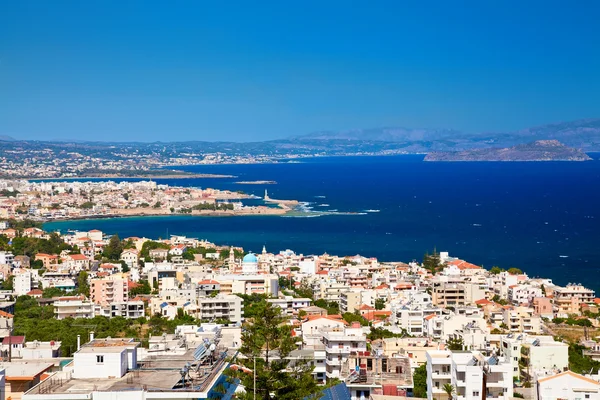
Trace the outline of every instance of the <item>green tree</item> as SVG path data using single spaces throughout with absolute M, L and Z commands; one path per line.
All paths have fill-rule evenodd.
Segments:
M 446 342 L 446 346 L 449 350 L 453 350 L 455 351 L 464 349 L 464 343 L 462 337 L 458 337 L 460 338 L 451 338 Z
M 77 281 L 79 294 L 81 294 L 87 297 L 89 297 L 90 291 L 90 289 L 88 281 L 88 273 L 85 271 L 80 271 Z
M 80 206 L 80 208 L 85 209 L 90 209 L 94 207 L 95 205 L 95 203 L 90 201 L 89 201 L 82 203 Z
M 119 237 L 117 233 L 110 238 L 108 245 L 104 248 L 103 256 L 112 261 L 118 261 L 123 250 L 123 246 Z
M 385 299 L 379 298 L 378 297 L 375 301 L 375 309 L 378 310 L 383 310 L 385 307 L 385 303 L 386 305 Z
M 66 292 L 58 288 L 53 287 L 49 287 L 45 289 L 44 289 L 42 293 L 42 297 L 45 298 L 50 298 L 63 296 L 67 294 Z
M 578 344 L 570 344 L 568 351 L 569 365 L 569 369 L 574 372 L 579 374 L 588 373 L 592 370 L 597 371 L 600 369 L 600 362 L 594 360 L 587 356 L 582 355 L 586 347 Z
M 130 267 L 129 266 L 125 261 L 121 260 L 120 265 L 121 263 L 121 271 L 124 273 L 126 273 L 130 271 Z
M 514 268 L 509 268 L 507 272 L 512 275 L 519 275 L 523 273 L 521 269 L 512 267 Z
M 352 322 L 358 322 L 363 326 L 368 326 L 369 324 L 367 320 L 359 313 L 353 313 L 347 312 L 342 315 L 343 319 L 350 324 L 352 324 Z
M 12 275 L 7 278 L 0 283 L 0 289 L 3 290 L 8 290 L 12 291 L 14 288 L 13 284 L 14 280 L 14 275 Z
M 150 294 L 152 290 L 147 280 L 140 280 L 137 284 L 136 286 L 129 290 L 129 296 L 132 298 L 136 296 L 141 294 L 145 295 L 149 295 Z
M 495 266 L 491 268 L 490 273 L 494 275 L 496 275 L 502 272 L 503 271 L 500 267 L 496 266 Z
M 455 393 L 455 389 L 453 385 L 449 383 L 447 383 L 443 385 L 442 389 L 447 395 L 449 400 L 452 400 Z
M 287 358 L 295 346 L 294 340 L 291 334 L 292 327 L 287 324 L 287 318 L 282 313 L 281 308 L 263 300 L 259 305 L 253 318 L 245 323 L 242 333 L 242 345 L 239 352 L 246 358 L 236 360 L 254 373 L 246 373 L 239 369 L 237 371 L 229 370 L 231 376 L 240 380 L 245 389 L 245 393 L 238 394 L 238 398 L 244 400 L 253 399 L 253 394 L 255 390 L 257 398 L 267 400 L 276 399 L 291 400 L 302 399 L 317 393 L 319 389 L 312 375 L 313 367 L 305 360 L 296 360 L 292 363 Z
M 434 275 L 436 273 L 440 266 L 441 262 L 439 254 L 435 248 L 432 254 L 425 253 L 422 264 L 424 268 L 428 270 Z
M 427 398 L 427 374 L 426 365 L 424 364 L 415 369 L 413 376 L 413 393 L 414 397 L 419 398 Z

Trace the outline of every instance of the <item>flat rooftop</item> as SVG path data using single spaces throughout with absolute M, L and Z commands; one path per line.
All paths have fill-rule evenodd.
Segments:
M 223 372 L 228 364 L 224 359 L 217 361 L 212 365 L 200 366 L 192 365 L 187 382 L 189 386 L 181 387 L 181 369 L 187 364 L 195 364 L 194 355 L 195 348 L 191 348 L 183 354 L 164 355 L 150 356 L 138 362 L 139 368 L 128 372 L 121 378 L 102 379 L 104 378 L 73 379 L 69 372 L 62 371 L 57 373 L 30 390 L 27 394 L 82 394 L 94 391 L 127 391 L 134 390 L 157 391 L 203 391 L 210 387 L 211 383 Z M 109 351 L 123 351 L 123 347 L 102 348 L 102 352 Z M 98 349 L 91 346 L 79 349 L 92 352 Z M 221 349 L 217 349 L 216 357 L 220 357 L 222 353 Z
M 50 369 L 54 367 L 54 363 L 40 362 L 31 361 L 27 362 L 17 362 L 13 361 L 13 362 L 0 363 L 0 369 L 5 369 L 5 374 L 8 379 L 24 379 L 31 378 L 32 381 L 36 375 L 41 374 Z

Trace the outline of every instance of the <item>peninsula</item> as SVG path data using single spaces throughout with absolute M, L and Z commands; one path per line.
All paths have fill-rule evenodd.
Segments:
M 274 203 L 277 207 L 262 205 L 244 205 L 241 200 L 257 198 L 255 196 L 226 190 L 172 186 L 151 181 L 130 182 L 98 181 L 89 182 L 73 181 L 55 181 L 0 180 L 0 217 L 19 220 L 27 218 L 39 221 L 137 216 L 149 216 L 186 214 L 208 216 L 264 215 L 281 215 L 292 211 L 298 203 L 296 200 L 264 200 L 268 203 Z
M 427 154 L 424 161 L 440 162 L 459 161 L 562 161 L 589 161 L 593 159 L 580 149 L 568 147 L 556 140 L 539 140 L 531 143 L 521 144 L 506 148 L 490 148 L 469 150 L 453 152 L 434 152 Z

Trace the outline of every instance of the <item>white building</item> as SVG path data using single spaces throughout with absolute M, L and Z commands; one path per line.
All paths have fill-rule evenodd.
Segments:
M 483 398 L 498 400 L 509 400 L 513 395 L 513 382 L 511 364 L 500 358 L 494 356 L 486 357 L 478 352 L 455 352 L 444 350 L 432 350 L 427 353 L 427 379 L 428 399 L 447 399 L 448 395 L 443 389 L 445 384 L 450 384 L 455 388 L 457 400 L 479 400 Z M 486 377 L 484 387 L 484 374 Z
M 200 319 L 226 319 L 234 323 L 243 321 L 243 301 L 239 296 L 233 295 L 218 295 L 215 297 L 206 297 L 197 299 L 197 312 L 194 316 Z
M 8 251 L 0 251 L 0 264 L 3 264 L 12 265 L 14 261 L 14 256 L 12 252 Z
M 53 303 L 55 316 L 59 320 L 71 317 L 72 318 L 93 318 L 95 315 L 95 305 L 90 301 L 85 300 L 84 296 L 73 296 L 69 297 L 62 297 Z
M 567 371 L 551 376 L 538 378 L 537 383 L 534 387 L 535 399 L 540 400 L 554 400 L 558 399 L 565 400 L 581 400 L 585 399 L 596 400 L 600 400 L 600 383 L 595 380 L 575 373 L 571 371 Z
M 96 339 L 87 344 L 74 353 L 73 358 L 74 365 L 73 374 L 73 378 L 78 379 L 97 379 L 118 378 L 123 376 L 128 370 L 137 368 L 137 349 L 139 343 L 134 342 L 130 339 Z
M 366 336 L 358 322 L 354 322 L 350 327 L 328 329 L 322 331 L 326 354 L 326 373 L 328 378 L 340 378 L 342 366 L 345 364 L 352 353 L 367 352 L 366 341 Z
M 250 253 L 245 256 L 244 257 L 242 261 L 242 274 L 246 275 L 250 275 L 257 274 L 258 272 L 258 259 L 254 254 Z
M 105 316 L 109 318 L 118 316 L 129 319 L 134 319 L 145 316 L 145 303 L 142 301 L 129 301 L 125 302 L 115 302 L 104 306 L 100 305 L 95 305 L 95 315 Z
M 121 254 L 120 259 L 123 261 L 131 268 L 138 265 L 139 257 L 139 252 L 135 249 L 125 249 Z
M 14 291 L 17 296 L 27 295 L 32 289 L 32 275 L 30 271 L 24 271 L 19 273 L 14 276 L 13 285 Z
M 520 376 L 522 371 L 524 379 L 527 375 L 532 376 L 534 372 L 545 371 L 564 371 L 568 369 L 568 344 L 555 341 L 552 336 L 531 336 L 524 334 L 510 334 L 501 338 L 500 352 L 504 357 L 511 362 L 514 376 Z
M 310 298 L 295 298 L 291 296 L 284 296 L 284 299 L 268 299 L 267 302 L 269 302 L 280 307 L 287 315 L 297 315 L 300 309 L 308 307 L 311 305 L 312 301 Z

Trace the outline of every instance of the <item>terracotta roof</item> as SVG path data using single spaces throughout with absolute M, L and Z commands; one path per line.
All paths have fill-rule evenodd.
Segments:
M 490 304 L 494 303 L 486 299 L 479 299 L 481 300 L 476 300 L 475 303 L 477 305 L 484 305 Z
M 308 316 L 307 317 L 307 321 L 311 321 L 321 319 L 327 319 L 333 321 L 342 323 L 345 325 L 350 325 L 344 320 L 336 317 L 340 317 L 337 315 L 329 315 L 325 316 L 319 315 L 310 315 Z
M 0 310 L 0 317 L 8 318 L 12 318 L 15 317 L 11 314 L 4 311 Z
M 207 280 L 203 280 L 197 283 L 200 284 L 220 284 L 220 283 L 214 280 L 210 280 L 211 279 Z
M 538 379 L 538 383 L 550 380 L 567 375 L 568 375 L 574 378 L 582 380 L 595 385 L 599 385 L 599 382 L 581 375 L 575 373 L 569 370 L 552 376 L 540 378 Z
M 42 295 L 43 293 L 43 291 L 39 289 L 35 289 L 31 290 L 31 291 L 26 294 L 28 295 Z
M 429 315 L 423 318 L 426 320 L 430 320 L 435 317 L 435 314 L 430 314 L 432 315 Z
M 69 257 L 73 260 L 89 260 L 88 257 L 87 257 L 82 254 L 76 254 L 72 255 L 69 255 Z
M 369 321 L 377 319 L 384 319 L 390 316 L 391 316 L 391 311 L 379 310 L 376 311 L 367 313 L 366 314 L 362 316 Z
M 4 338 L 2 343 L 3 345 L 14 344 L 24 344 L 25 338 L 25 336 L 9 336 L 11 337 L 6 337 Z
M 469 263 L 463 260 L 454 260 L 447 263 L 448 265 L 452 265 L 457 267 L 457 268 L 461 270 L 472 269 L 482 269 L 482 267 Z
M 365 304 L 362 304 L 359 309 L 360 310 L 375 310 L 375 308 Z

